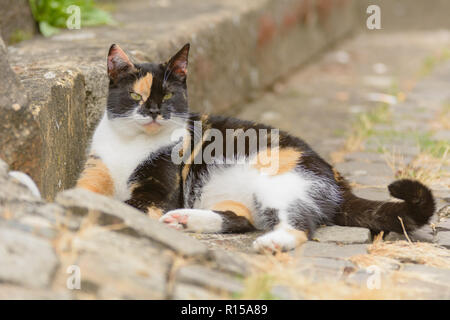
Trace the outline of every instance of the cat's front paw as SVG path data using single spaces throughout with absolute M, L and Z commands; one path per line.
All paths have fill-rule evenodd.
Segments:
M 173 210 L 168 212 L 159 219 L 160 222 L 165 223 L 168 227 L 179 230 L 187 229 L 187 225 L 188 215 L 184 214 L 180 212 L 177 212 L 177 210 Z
M 222 229 L 222 217 L 218 214 L 213 211 L 209 210 L 191 209 L 176 209 L 168 212 L 159 219 L 160 222 L 165 223 L 168 227 L 183 231 L 192 232 L 211 233 L 220 232 Z

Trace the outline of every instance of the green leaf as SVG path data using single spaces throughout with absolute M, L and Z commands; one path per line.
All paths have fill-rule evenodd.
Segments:
M 72 5 L 76 5 L 80 8 L 81 16 L 81 27 L 93 26 L 97 25 L 106 24 L 110 25 L 115 24 L 115 22 L 109 13 L 96 7 L 93 0 L 29 0 L 30 6 L 34 19 L 38 22 L 41 33 L 45 36 L 50 36 L 58 32 L 56 28 L 66 28 L 66 22 L 70 15 L 67 11 L 67 8 Z
M 52 26 L 47 22 L 45 21 L 41 21 L 40 23 L 39 21 L 39 29 L 42 34 L 46 37 L 49 37 L 60 32 L 61 31 L 57 28 Z

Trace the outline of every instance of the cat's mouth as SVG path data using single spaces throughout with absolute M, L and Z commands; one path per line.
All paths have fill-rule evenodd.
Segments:
M 151 120 L 143 124 L 144 127 L 157 127 L 161 126 L 161 123 L 156 120 Z
M 158 132 L 161 128 L 162 124 L 156 120 L 150 119 L 152 120 L 147 121 L 147 122 L 142 124 L 146 132 L 150 133 L 154 133 Z

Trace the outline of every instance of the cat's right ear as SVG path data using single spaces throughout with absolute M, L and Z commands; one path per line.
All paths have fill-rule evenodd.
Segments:
M 112 44 L 109 50 L 107 61 L 107 67 L 109 78 L 112 80 L 116 80 L 121 73 L 129 72 L 134 69 L 134 65 L 124 51 L 116 44 Z

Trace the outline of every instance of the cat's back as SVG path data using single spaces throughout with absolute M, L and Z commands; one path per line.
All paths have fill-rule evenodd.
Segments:
M 280 130 L 271 126 L 253 121 L 239 119 L 232 117 L 220 115 L 204 115 L 197 118 L 202 121 L 202 125 L 218 130 L 222 133 L 222 136 L 226 138 L 227 134 L 227 130 L 232 130 L 235 134 L 237 130 L 243 130 L 244 134 L 249 134 L 253 129 L 258 141 L 262 138 L 260 134 L 266 134 L 268 138 L 272 135 L 277 134 L 279 138 L 278 142 L 280 147 L 283 148 L 291 147 L 298 148 L 304 152 L 319 157 L 310 146 L 306 142 L 299 138 L 290 134 L 286 131 Z

